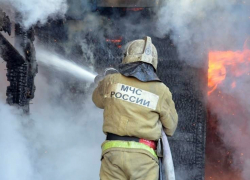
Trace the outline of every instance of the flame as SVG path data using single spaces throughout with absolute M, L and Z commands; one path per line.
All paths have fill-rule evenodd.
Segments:
M 106 39 L 106 42 L 119 43 L 123 40 L 121 39 Z
M 120 48 L 123 46 L 119 44 L 122 42 L 122 37 L 117 38 L 119 39 L 106 39 L 106 42 L 110 42 L 116 44 L 117 47 Z
M 141 11 L 145 8 L 127 8 L 128 11 Z
M 218 86 L 220 84 L 224 81 L 227 75 L 227 71 L 231 73 L 229 74 L 236 78 L 241 76 L 245 74 L 249 75 L 250 63 L 250 49 L 247 48 L 247 40 L 245 43 L 243 51 L 213 51 L 209 52 L 209 59 L 208 80 L 208 85 L 209 89 L 208 94 L 209 96 Z M 235 88 L 237 84 L 235 82 L 231 82 L 231 88 Z
M 250 73 L 250 49 L 246 46 L 250 38 L 245 41 L 245 43 L 242 51 L 209 51 L 208 88 L 208 95 L 210 95 L 208 99 L 208 125 L 206 151 L 206 175 L 205 179 L 220 180 L 229 180 L 227 179 L 243 180 L 242 171 L 243 159 L 250 155 L 245 151 L 237 151 L 237 148 L 243 150 L 245 149 L 244 142 L 240 141 L 238 137 L 244 137 L 250 135 L 247 131 L 246 125 L 249 121 L 249 116 L 250 114 L 247 107 L 234 95 L 223 90 L 234 89 L 231 93 L 240 92 L 241 88 L 240 84 Z M 236 131 L 239 133 L 229 138 L 225 144 L 221 135 L 225 136 L 225 135 L 229 136 L 231 132 L 228 132 L 228 127 L 232 127 L 232 124 L 237 124 Z M 223 124 L 223 129 L 221 125 L 221 124 Z M 220 112 L 216 113 L 213 112 Z

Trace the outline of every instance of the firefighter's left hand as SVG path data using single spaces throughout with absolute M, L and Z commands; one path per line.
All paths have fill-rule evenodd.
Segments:
M 103 79 L 104 79 L 104 77 L 110 74 L 119 73 L 119 71 L 114 68 L 110 67 L 109 67 L 105 69 L 103 74 L 100 74 L 95 77 L 94 81 L 96 84 Z
M 118 73 L 120 72 L 116 69 L 112 67 L 107 67 L 109 68 L 106 68 L 104 72 L 104 76 L 106 76 L 110 74 Z
M 100 74 L 96 76 L 94 80 L 94 83 L 97 84 L 102 80 L 105 76 L 101 74 Z

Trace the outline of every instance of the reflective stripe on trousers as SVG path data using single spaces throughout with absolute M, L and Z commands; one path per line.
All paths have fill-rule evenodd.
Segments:
M 154 156 L 157 158 L 158 158 L 155 151 L 151 148 L 148 146 L 144 144 L 132 141 L 118 141 L 114 140 L 116 141 L 110 141 L 106 142 L 102 145 L 102 149 L 103 153 L 104 151 L 109 149 L 112 148 L 124 148 L 143 149 L 148 151 Z

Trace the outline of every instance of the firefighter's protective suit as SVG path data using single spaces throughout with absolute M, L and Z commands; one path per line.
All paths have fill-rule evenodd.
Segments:
M 172 99 L 172 95 L 168 87 L 161 82 L 155 73 L 157 66 L 157 53 L 156 49 L 152 43 L 150 37 L 146 37 L 145 40 L 136 40 L 132 42 L 127 46 L 125 56 L 120 67 L 120 73 L 111 74 L 106 76 L 103 80 L 99 82 L 98 86 L 94 91 L 92 98 L 97 107 L 104 109 L 104 119 L 103 130 L 105 134 L 113 134 L 119 137 L 134 137 L 142 139 L 145 141 L 157 141 L 161 136 L 162 127 L 166 134 L 170 136 L 174 133 L 177 126 L 178 116 L 176 112 L 175 105 Z M 154 149 L 150 146 L 144 143 L 132 141 L 123 141 L 124 140 L 106 140 L 102 145 L 102 162 L 100 174 L 101 180 L 158 180 L 159 173 L 158 158 Z

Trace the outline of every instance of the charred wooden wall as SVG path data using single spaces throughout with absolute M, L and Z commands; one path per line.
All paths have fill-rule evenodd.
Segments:
M 6 68 L 7 66 L 7 80 L 11 83 L 7 88 L 6 94 L 7 96 L 7 103 L 22 108 L 25 113 L 29 113 L 29 106 L 30 102 L 34 97 L 35 90 L 34 79 L 37 72 L 37 67 L 35 55 L 35 49 L 33 44 L 34 38 L 34 32 L 32 28 L 26 31 L 20 25 L 16 24 L 15 29 L 15 35 L 16 33 L 15 42 L 15 47 L 0 33 L 0 55 L 7 63 Z M 0 31 L 8 32 L 9 36 L 11 33 L 11 23 L 8 17 L 0 8 Z M 17 47 L 21 52 L 20 54 L 17 50 Z

